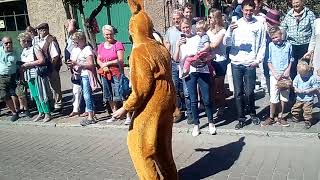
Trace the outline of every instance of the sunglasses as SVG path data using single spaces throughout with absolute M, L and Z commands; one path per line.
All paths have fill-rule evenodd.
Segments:
M 9 45 L 7 44 L 12 44 L 12 42 L 10 40 L 9 42 L 5 42 L 2 44 Z

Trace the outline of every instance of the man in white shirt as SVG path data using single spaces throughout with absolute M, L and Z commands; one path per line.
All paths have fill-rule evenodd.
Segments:
M 34 29 L 37 29 L 39 34 L 40 40 L 38 45 L 42 48 L 44 54 L 46 58 L 46 59 L 50 60 L 50 67 L 51 71 L 49 74 L 49 79 L 51 88 L 53 95 L 54 105 L 55 111 L 58 111 L 62 109 L 62 99 L 61 84 L 59 72 L 62 65 L 61 56 L 61 51 L 58 43 L 55 37 L 50 34 L 49 31 L 49 27 L 47 23 L 41 23 Z
M 245 115 L 249 114 L 253 123 L 257 125 L 260 123 L 260 119 L 256 116 L 255 105 L 255 97 L 254 92 L 256 76 L 256 69 L 263 60 L 264 59 L 266 44 L 266 34 L 265 26 L 260 22 L 253 16 L 253 12 L 255 7 L 255 4 L 253 0 L 243 0 L 242 7 L 243 17 L 236 22 L 233 22 L 228 29 L 226 34 L 224 38 L 224 42 L 227 46 L 231 46 L 231 48 L 229 56 L 231 60 L 233 78 L 235 93 L 235 99 L 238 118 L 239 123 L 234 127 L 237 129 L 244 127 L 246 118 Z

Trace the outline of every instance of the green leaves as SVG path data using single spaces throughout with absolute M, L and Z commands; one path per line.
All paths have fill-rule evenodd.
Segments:
M 282 15 L 285 15 L 291 8 L 291 0 L 268 0 L 266 1 L 270 8 L 275 9 L 276 9 L 282 13 Z M 317 17 L 319 17 L 320 11 L 320 5 L 319 0 L 305 0 L 305 5 L 314 12 Z

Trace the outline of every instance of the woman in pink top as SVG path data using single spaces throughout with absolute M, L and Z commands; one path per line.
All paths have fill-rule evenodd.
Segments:
M 99 72 L 102 76 L 103 90 L 103 99 L 104 103 L 108 102 L 113 112 L 115 112 L 120 104 L 123 100 L 119 93 L 119 81 L 121 73 L 119 65 L 123 68 L 124 51 L 124 47 L 122 43 L 114 39 L 114 31 L 113 27 L 109 25 L 105 25 L 102 29 L 104 37 L 106 41 L 98 46 L 97 57 L 97 62 L 100 67 Z M 112 118 L 106 121 L 108 122 L 112 122 L 116 119 Z

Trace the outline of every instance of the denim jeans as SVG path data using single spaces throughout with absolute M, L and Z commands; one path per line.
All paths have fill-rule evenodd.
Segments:
M 256 68 L 247 67 L 242 65 L 236 65 L 232 64 L 232 70 L 234 87 L 234 91 L 235 101 L 238 117 L 240 121 L 246 120 L 245 119 L 246 112 L 251 115 L 255 115 L 256 114 L 255 107 L 255 97 L 254 93 L 256 76 Z
M 172 60 L 172 79 L 175 87 L 177 99 L 176 97 L 176 105 L 179 109 L 183 109 L 183 99 L 184 95 L 183 88 L 183 83 L 181 79 L 179 77 L 179 63 L 173 62 Z
M 83 97 L 84 97 L 86 108 L 85 108 L 86 110 L 84 111 L 89 112 L 93 112 L 94 106 L 93 98 L 93 94 L 90 84 L 89 77 L 87 76 L 82 76 L 81 79 L 82 85 L 81 83 L 82 87 Z
M 210 100 L 210 87 L 209 89 L 210 81 L 210 74 L 206 73 L 203 73 L 193 72 L 186 78 L 185 79 L 187 86 L 191 102 L 191 108 L 194 125 L 198 125 L 200 124 L 199 119 L 198 98 L 197 87 L 198 84 L 201 93 L 203 102 L 205 107 L 207 118 L 208 116 L 208 121 L 209 123 L 213 123 L 213 115 L 212 104 Z
M 191 107 L 189 94 L 187 88 L 185 81 L 179 78 L 179 63 L 172 61 L 172 79 L 175 87 L 177 99 L 176 97 L 176 105 L 180 110 L 186 108 L 187 110 L 188 115 L 191 115 Z
M 112 76 L 112 79 L 110 80 L 105 79 L 107 78 L 101 77 L 103 88 L 103 102 L 105 103 L 111 101 L 116 101 L 120 102 L 122 101 L 122 97 L 120 95 L 119 91 L 119 87 L 120 79 L 116 76 Z

